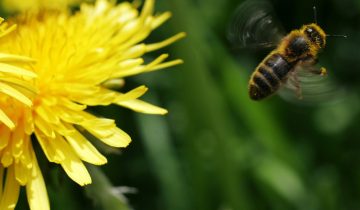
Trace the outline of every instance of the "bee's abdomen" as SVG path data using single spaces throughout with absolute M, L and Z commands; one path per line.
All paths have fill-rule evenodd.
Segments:
M 282 80 L 286 78 L 286 75 L 293 69 L 294 65 L 288 62 L 284 57 L 277 53 L 275 53 L 267 57 L 258 67 L 255 71 L 251 78 L 249 86 L 249 91 L 250 97 L 254 100 L 260 100 L 270 95 L 276 91 L 279 87 Z
M 272 73 L 276 75 L 279 80 L 283 80 L 287 75 L 293 68 L 294 67 L 294 63 L 291 63 L 286 60 L 281 54 L 275 53 L 268 57 L 267 58 L 263 63 L 267 67 L 269 67 L 272 71 Z

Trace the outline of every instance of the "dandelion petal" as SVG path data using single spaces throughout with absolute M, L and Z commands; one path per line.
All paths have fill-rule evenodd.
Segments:
M 12 129 L 16 126 L 14 124 L 8 116 L 0 109 L 0 121 L 5 124 L 5 125 L 11 129 Z
M 78 132 L 76 131 L 71 135 L 65 136 L 65 137 L 77 154 L 82 160 L 95 165 L 101 165 L 106 163 L 107 161 L 105 157 L 99 153 L 97 149 L 84 137 Z
M 101 138 L 100 140 L 110 146 L 117 147 L 124 147 L 128 146 L 128 145 L 131 141 L 131 139 L 129 135 L 120 129 L 116 127 L 112 129 L 113 133 L 114 134 L 110 136 L 105 138 Z
M 9 167 L 7 171 L 6 179 L 5 181 L 5 185 L 1 199 L 0 204 L 0 209 L 3 210 L 10 210 L 15 209 L 16 203 L 17 203 L 20 190 L 20 186 L 18 182 L 16 181 L 13 167 Z
M 83 163 L 66 141 L 63 138 L 62 140 L 58 139 L 56 143 L 60 150 L 61 149 L 64 153 L 65 157 L 60 163 L 64 170 L 71 179 L 80 185 L 83 186 L 91 183 L 91 178 L 84 164 Z
M 140 100 L 137 99 L 133 100 L 132 100 L 115 103 L 121 106 L 126 107 L 135 111 L 150 114 L 159 114 L 163 115 L 167 113 L 167 110 L 156 106 Z
M 27 183 L 26 188 L 26 192 L 29 205 L 31 210 L 50 210 L 50 206 L 47 194 L 47 192 L 43 177 L 42 175 L 36 159 L 35 154 L 33 154 L 33 164 L 32 171 L 33 169 L 32 175 L 32 179 Z

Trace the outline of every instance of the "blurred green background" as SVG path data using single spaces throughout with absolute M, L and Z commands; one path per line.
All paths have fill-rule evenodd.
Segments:
M 157 0 L 156 11 L 171 11 L 174 17 L 150 36 L 147 42 L 159 41 L 184 30 L 188 37 L 158 52 L 169 52 L 172 58 L 182 58 L 186 63 L 169 69 L 133 77 L 126 81 L 128 90 L 143 83 L 151 89 L 143 99 L 170 110 L 166 116 L 144 115 L 114 106 L 97 108 L 93 110 L 106 117 L 116 118 L 118 126 L 131 135 L 133 142 L 119 154 L 110 151 L 108 164 L 99 168 L 91 168 L 94 184 L 83 189 L 68 179 L 60 168 L 44 161 L 43 165 L 51 170 L 51 174 L 46 176 L 52 209 L 63 210 L 87 209 L 188 210 L 258 210 L 263 209 L 286 210 L 294 209 L 301 210 L 349 210 L 360 209 L 360 106 L 360 67 L 360 0 L 297 0 L 293 1 L 269 0 L 287 32 L 313 20 L 312 6 L 317 5 L 319 25 L 329 34 L 347 34 L 348 38 L 328 38 L 326 49 L 319 55 L 320 64 L 327 67 L 330 79 L 346 90 L 346 96 L 333 103 L 318 104 L 311 106 L 304 106 L 286 101 L 277 96 L 260 102 L 253 102 L 248 98 L 247 84 L 251 72 L 269 51 L 248 50 L 234 54 L 226 38 L 226 30 L 232 14 L 241 1 L 235 0 Z M 122 204 L 114 192 L 126 192 L 128 206 Z M 17 209 L 27 209 L 26 199 L 23 195 Z M 111 184 L 122 188 L 110 188 Z

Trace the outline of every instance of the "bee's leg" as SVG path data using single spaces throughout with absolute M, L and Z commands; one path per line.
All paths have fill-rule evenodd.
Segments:
M 318 68 L 315 66 L 318 62 L 318 58 L 315 58 L 311 56 L 310 56 L 301 60 L 301 64 L 299 65 L 305 66 L 307 70 L 311 73 L 318 75 L 324 76 L 327 75 L 327 71 L 326 68 L 322 67 Z
M 294 80 L 295 92 L 298 99 L 302 99 L 303 98 L 302 95 L 302 90 L 300 85 L 300 81 L 297 74 L 294 74 L 293 79 Z
M 302 59 L 301 60 L 302 64 L 305 66 L 313 66 L 317 64 L 318 62 L 318 58 L 316 58 L 312 56 L 308 56 Z
M 327 75 L 327 71 L 326 68 L 322 67 L 318 68 L 314 67 L 313 68 L 309 68 L 309 71 L 314 74 L 318 75 L 323 76 Z
M 296 95 L 298 99 L 302 99 L 303 98 L 302 93 L 302 91 L 299 78 L 298 77 L 297 73 L 294 72 L 289 76 L 288 81 L 289 85 L 291 86 L 290 88 L 294 90 Z
M 325 67 L 321 67 L 320 69 L 320 73 L 318 73 L 322 76 L 323 76 L 327 75 L 327 71 Z
M 322 67 L 318 68 L 314 66 L 310 66 L 312 67 L 307 67 L 307 71 L 308 71 L 313 74 L 322 76 L 326 76 L 327 75 L 327 71 L 326 68 Z

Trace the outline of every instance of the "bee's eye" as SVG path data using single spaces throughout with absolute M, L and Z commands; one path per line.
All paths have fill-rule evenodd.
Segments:
M 310 27 L 309 29 L 308 27 L 307 32 L 311 33 L 313 31 Z

